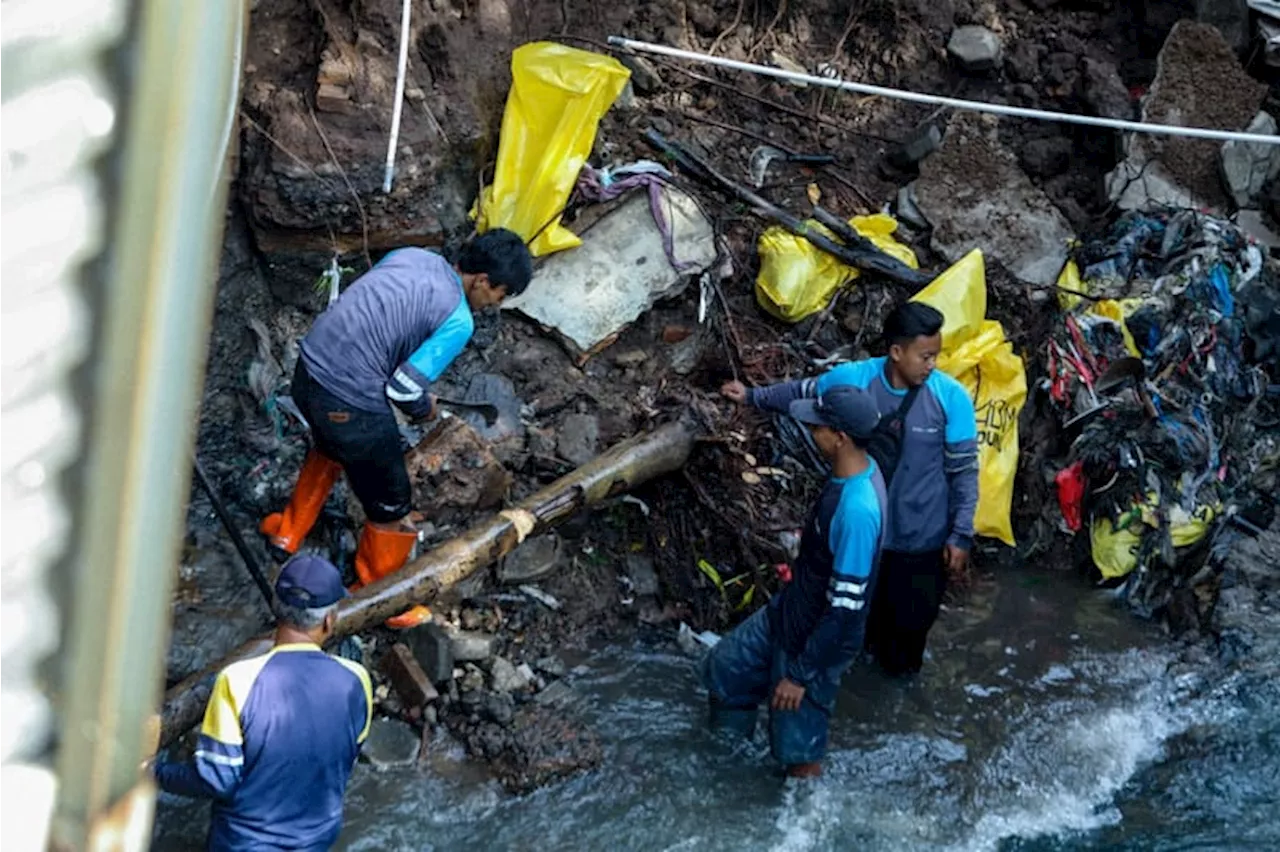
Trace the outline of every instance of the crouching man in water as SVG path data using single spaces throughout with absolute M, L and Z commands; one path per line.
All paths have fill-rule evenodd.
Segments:
M 317 556 L 301 555 L 285 564 L 275 586 L 278 624 L 273 649 L 265 655 L 233 663 L 218 675 L 203 718 L 193 763 L 158 763 L 153 770 L 159 786 L 168 793 L 214 800 L 208 850 L 326 850 L 334 844 L 341 828 L 345 787 L 371 723 L 373 703 L 369 673 L 359 664 L 323 653 L 321 646 L 334 630 L 338 602 L 347 594 L 337 568 Z
M 399 428 L 389 402 L 417 421 L 435 417 L 435 397 L 427 391 L 469 341 L 474 329 L 472 313 L 523 292 L 532 277 L 532 259 L 519 235 L 497 228 L 474 239 L 463 248 L 454 266 L 437 254 L 417 247 L 394 250 L 354 283 L 317 320 L 302 342 L 291 394 L 309 422 L 315 442 L 302 467 L 289 506 L 263 519 L 260 529 L 279 558 L 296 553 L 319 516 L 333 484 L 344 469 L 368 519 L 360 537 L 354 564 L 360 585 L 367 585 L 402 568 L 418 539 L 409 519 L 412 495 Z M 411 628 L 431 618 L 427 607 L 418 606 L 386 622 L 392 628 Z
M 826 748 L 829 717 L 833 710 L 840 678 L 863 646 L 866 611 L 874 589 L 886 499 L 882 476 L 865 448 L 880 419 L 874 400 L 858 388 L 838 385 L 814 399 L 795 400 L 789 408 L 792 416 L 811 427 L 816 445 L 832 463 L 832 476 L 825 485 L 805 527 L 791 581 L 765 606 L 737 627 L 708 654 L 703 673 L 709 693 L 712 725 L 751 736 L 759 703 L 768 700 L 770 708 L 770 740 L 773 755 L 792 777 L 819 776 Z

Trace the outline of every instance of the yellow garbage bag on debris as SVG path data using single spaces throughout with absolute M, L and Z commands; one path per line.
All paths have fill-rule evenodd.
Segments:
M 760 267 L 755 290 L 758 304 L 776 318 L 793 323 L 824 309 L 839 289 L 858 277 L 860 272 L 817 248 L 805 238 L 793 234 L 780 226 L 772 226 L 764 231 L 758 241 Z M 848 222 L 860 234 L 888 254 L 916 269 L 918 262 L 912 250 L 892 237 L 899 223 L 884 213 L 867 216 L 856 216 Z M 832 233 L 811 219 L 805 225 L 828 236 Z
M 1138 550 L 1145 528 L 1157 529 L 1159 524 L 1155 511 L 1155 495 L 1148 495 L 1147 501 L 1140 507 L 1137 515 L 1117 528 L 1109 518 L 1096 519 L 1090 527 L 1091 556 L 1102 577 L 1107 579 L 1125 576 L 1136 567 Z M 1175 547 L 1184 547 L 1194 544 L 1204 538 L 1217 514 L 1217 507 L 1202 504 L 1190 514 L 1177 506 L 1170 510 L 1169 525 L 1170 538 Z
M 503 118 L 493 184 L 484 189 L 473 212 L 479 232 L 498 227 L 508 228 L 528 240 L 538 234 L 529 247 L 532 255 L 539 256 L 581 245 L 579 238 L 559 224 L 559 218 L 592 147 L 599 122 L 627 83 L 630 73 L 617 59 L 548 42 L 535 42 L 518 47 L 512 54 L 512 83 Z
M 983 254 L 976 249 L 949 268 L 913 298 L 936 308 L 944 314 L 943 347 L 937 367 L 962 382 L 975 404 L 979 451 L 979 497 L 974 524 L 976 534 L 995 538 L 1011 546 L 1015 544 L 1010 515 L 1019 455 L 1017 423 L 1027 395 L 1024 361 L 1014 353 L 999 322 L 985 318 L 987 297 Z

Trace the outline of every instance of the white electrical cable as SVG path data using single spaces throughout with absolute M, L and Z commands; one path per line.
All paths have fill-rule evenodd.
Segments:
M 1280 136 L 1215 130 L 1204 128 L 1137 122 L 994 104 L 902 90 L 789 71 L 615 36 L 608 39 L 610 45 L 630 50 L 666 56 L 813 85 L 931 105 L 1031 119 L 1052 121 L 1144 133 L 1191 137 L 1219 141 L 1236 141 L 1280 146 Z
M 383 192 L 387 194 L 391 191 L 397 145 L 400 126 L 407 65 L 411 4 L 411 0 L 403 0 L 397 77 L 394 100 L 391 131 L 384 173 Z

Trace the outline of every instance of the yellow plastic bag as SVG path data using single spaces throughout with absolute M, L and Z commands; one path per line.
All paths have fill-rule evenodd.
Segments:
M 473 212 L 479 232 L 498 227 L 508 228 L 527 240 L 542 229 L 529 248 L 534 257 L 581 245 L 579 238 L 559 224 L 559 212 L 563 209 L 592 148 L 599 121 L 623 89 L 630 75 L 627 69 L 611 57 L 544 41 L 517 47 L 512 56 L 513 81 L 504 112 L 493 184 L 484 190 Z
M 1076 293 L 1083 293 L 1090 296 L 1088 285 L 1082 280 L 1078 266 L 1074 260 L 1068 260 L 1055 283 L 1058 288 L 1058 300 L 1060 308 L 1065 312 L 1073 311 L 1084 300 Z
M 775 318 L 794 323 L 823 309 L 841 287 L 858 277 L 860 272 L 817 248 L 804 238 L 795 235 L 780 226 L 765 229 L 758 242 L 760 265 L 755 291 L 758 304 Z M 898 222 L 885 213 L 851 218 L 850 226 L 882 250 L 913 268 L 919 263 L 910 248 L 892 238 Z M 829 237 L 831 232 L 813 220 L 805 224 Z
M 1118 300 L 1106 299 L 1094 303 L 1087 308 L 1085 313 L 1107 318 L 1115 322 L 1119 325 L 1127 351 L 1134 357 L 1141 357 L 1141 353 L 1138 349 L 1135 341 L 1125 321 L 1127 317 L 1143 304 L 1143 299 L 1130 299 Z
M 1155 495 L 1148 495 L 1147 501 L 1141 506 L 1140 516 L 1117 528 L 1108 518 L 1096 519 L 1090 527 L 1091 556 L 1102 577 L 1107 579 L 1125 576 L 1137 566 L 1137 553 L 1144 527 L 1157 528 L 1159 523 L 1155 513 Z M 1170 511 L 1169 524 L 1170 539 L 1175 547 L 1184 547 L 1194 544 L 1204 538 L 1218 512 L 1218 507 L 1205 505 L 1196 508 L 1195 513 L 1188 513 L 1176 507 Z
M 999 322 L 985 319 L 987 297 L 983 256 L 975 249 L 947 270 L 912 298 L 935 307 L 944 314 L 943 347 L 937 367 L 960 381 L 974 401 L 978 434 L 979 458 L 979 499 L 974 521 L 975 534 L 998 539 L 1011 546 L 1015 544 L 1010 514 L 1019 454 L 1017 423 L 1028 392 L 1022 359 L 1014 353 Z

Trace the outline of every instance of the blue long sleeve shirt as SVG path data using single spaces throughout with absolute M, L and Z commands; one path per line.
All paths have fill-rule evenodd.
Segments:
M 326 654 L 313 643 L 279 645 L 267 654 L 232 664 L 219 674 L 207 706 L 192 763 L 158 763 L 154 771 L 159 787 L 169 793 L 214 800 L 213 814 L 208 839 L 208 849 L 232 851 L 271 849 L 321 850 L 331 848 L 341 830 L 344 790 L 363 742 L 369 733 L 373 703 L 369 674 L 359 664 Z
M 312 378 L 342 401 L 360 410 L 375 412 L 386 410 L 389 400 L 412 417 L 426 416 L 432 407 L 428 390 L 465 346 L 474 332 L 474 321 L 457 272 L 440 254 L 419 248 L 404 248 L 389 253 L 372 269 L 352 283 L 316 321 L 301 344 L 301 355 Z
M 801 685 L 812 684 L 818 674 L 847 663 L 862 649 L 866 616 L 874 589 L 887 504 L 884 481 L 874 461 L 868 458 L 868 468 L 854 477 L 829 479 L 816 502 L 801 537 L 800 549 L 793 571 L 793 579 L 770 602 L 771 626 L 787 655 L 787 676 Z
M 903 424 L 901 455 L 888 490 L 889 507 L 884 548 L 896 552 L 923 553 L 950 544 L 966 549 L 971 548 L 978 495 L 978 444 L 974 405 L 963 385 L 942 371 L 934 370 L 922 386 Z M 821 376 L 751 390 L 747 401 L 759 408 L 785 413 L 793 399 L 816 396 L 831 387 L 846 383 L 871 393 L 883 418 L 895 415 L 907 391 L 893 387 L 886 374 L 886 359 L 882 357 L 839 365 Z

